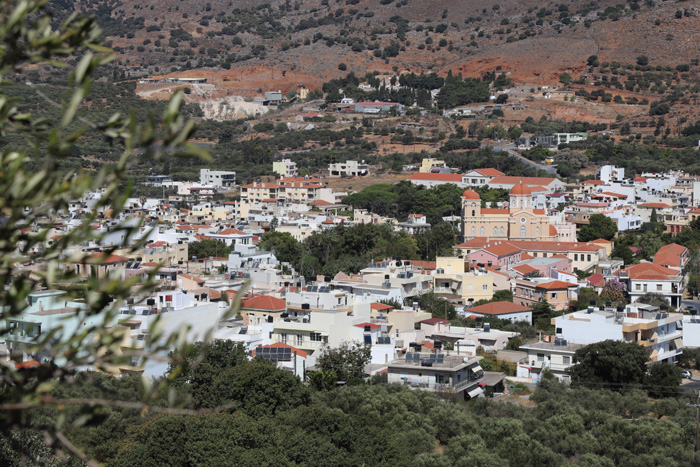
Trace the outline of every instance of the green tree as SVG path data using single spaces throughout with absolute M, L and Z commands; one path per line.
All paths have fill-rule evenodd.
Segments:
M 301 258 L 301 246 L 288 232 L 270 232 L 264 236 L 262 240 L 258 245 L 258 248 L 269 251 L 274 251 L 277 259 L 282 262 L 288 262 L 297 268 Z
M 649 395 L 653 397 L 668 397 L 675 396 L 679 394 L 678 388 L 682 381 L 681 371 L 679 367 L 673 364 L 663 362 L 659 362 L 654 364 L 649 368 L 649 372 L 647 378 L 647 383 Z
M 335 372 L 338 379 L 343 380 L 351 378 L 360 378 L 364 376 L 364 369 L 371 359 L 371 351 L 369 346 L 364 344 L 360 345 L 353 343 L 344 342 L 338 348 L 324 347 L 321 354 L 318 359 L 318 366 L 325 372 Z
M 642 346 L 636 343 L 629 343 L 611 340 L 606 340 L 580 348 L 575 352 L 574 359 L 577 363 L 569 368 L 572 384 L 579 384 L 585 386 L 590 385 L 594 387 L 601 384 L 612 389 L 621 390 L 628 385 L 640 384 L 644 383 L 647 369 L 646 364 L 649 358 L 647 350 Z
M 100 265 L 109 255 L 92 256 L 82 251 L 82 244 L 102 242 L 103 236 L 90 225 L 99 222 L 98 213 L 111 208 L 116 220 L 124 211 L 124 202 L 129 197 L 127 175 L 138 161 L 150 161 L 165 148 L 179 155 L 205 155 L 202 151 L 187 142 L 194 130 L 194 122 L 188 122 L 180 115 L 183 93 L 175 93 L 161 115 L 121 115 L 110 110 L 94 120 L 83 117 L 86 98 L 100 67 L 116 57 L 105 45 L 95 20 L 77 14 L 55 21 L 53 4 L 49 15 L 43 1 L 18 0 L 6 4 L 0 22 L 3 46 L 0 50 L 0 74 L 4 83 L 20 78 L 23 70 L 46 67 L 57 81 L 67 80 L 56 102 L 42 92 L 42 107 L 61 108 L 60 114 L 49 119 L 22 109 L 17 99 L 8 99 L 5 85 L 0 90 L 0 126 L 4 141 L 23 141 L 19 144 L 4 144 L 0 151 L 0 189 L 2 193 L 3 222 L 0 226 L 0 279 L 4 285 L 0 300 L 0 321 L 18 317 L 28 309 L 27 296 L 38 287 L 56 289 L 82 281 L 75 273 L 75 264 Z M 47 362 L 30 377 L 13 367 L 2 365 L 0 374 L 4 383 L 3 404 L 21 403 L 29 407 L 42 405 L 40 398 L 62 381 L 70 381 L 76 368 L 88 367 L 103 371 L 113 365 L 129 364 L 135 353 L 119 349 L 124 336 L 118 326 L 107 327 L 116 317 L 126 298 L 149 293 L 156 287 L 155 274 L 125 279 L 109 274 L 101 278 L 93 277 L 79 285 L 90 291 L 83 298 L 84 308 L 74 313 L 84 324 L 72 330 L 60 321 L 52 332 L 42 332 L 26 350 L 32 353 L 42 352 Z M 73 156 L 76 143 L 88 140 L 105 141 L 112 145 L 115 155 L 113 162 L 93 172 L 81 169 L 65 172 L 62 165 Z M 69 203 L 90 191 L 101 193 L 94 201 L 92 214 L 88 214 L 65 235 L 49 246 L 46 241 L 53 224 L 43 222 L 61 212 L 68 212 Z M 54 449 L 73 453 L 73 447 L 63 434 L 65 417 L 54 410 L 41 416 L 41 437 Z M 27 411 L 0 412 L 0 430 L 6 442 L 32 423 L 34 413 Z M 160 332 L 157 318 L 143 350 L 144 359 L 173 345 L 181 333 L 167 337 Z M 149 405 L 164 389 L 143 379 L 138 392 L 140 404 Z M 82 412 L 79 426 L 91 421 L 99 424 L 100 403 L 77 404 Z M 124 246 L 129 247 L 140 228 L 126 222 L 113 226 L 113 230 L 123 232 Z M 17 274 L 15 265 L 27 262 L 29 251 L 38 270 L 31 275 Z M 65 300 L 76 299 L 78 288 L 70 287 Z M 38 232 L 25 232 L 26 226 L 38 226 Z M 0 332 L 3 341 L 10 330 L 4 327 Z M 16 446 L 20 451 L 31 447 L 20 444 Z M 55 407 L 55 402 L 47 401 L 46 407 Z
M 608 240 L 613 239 L 617 233 L 617 225 L 612 219 L 602 214 L 592 214 L 589 219 L 589 224 L 582 226 L 578 235 L 578 240 L 582 242 L 587 242 L 601 238 Z

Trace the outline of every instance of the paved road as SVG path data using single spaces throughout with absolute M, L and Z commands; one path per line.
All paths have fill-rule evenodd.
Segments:
M 520 160 L 526 164 L 531 166 L 538 170 L 542 170 L 546 172 L 551 175 L 556 176 L 556 165 L 542 165 L 526 158 L 516 151 L 513 143 L 508 144 L 496 145 L 482 145 L 482 147 L 490 147 L 497 151 L 503 151 L 507 152 L 510 156 L 516 158 Z

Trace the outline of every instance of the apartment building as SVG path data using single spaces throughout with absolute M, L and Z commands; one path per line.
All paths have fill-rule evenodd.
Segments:
M 236 172 L 228 171 L 219 171 L 207 169 L 200 169 L 200 184 L 203 186 L 213 186 L 217 188 L 230 188 L 235 186 L 236 182 Z
M 570 302 L 578 297 L 577 293 L 578 285 L 558 280 L 553 280 L 550 278 L 534 277 L 529 279 L 516 280 L 513 287 L 513 302 L 526 307 L 531 307 L 538 302 L 547 301 L 553 310 L 559 311 L 568 309 Z
M 436 261 L 437 268 L 433 278 L 434 282 L 434 293 L 438 296 L 456 303 L 468 305 L 483 299 L 487 300 L 492 298 L 494 290 L 493 283 L 493 275 L 483 267 L 470 268 L 470 264 L 462 257 L 438 257 Z
M 646 262 L 642 262 L 637 264 L 631 265 L 617 271 L 620 282 L 625 284 L 629 295 L 631 303 L 635 303 L 643 296 L 648 293 L 653 293 L 661 295 L 666 299 L 669 305 L 676 307 L 680 306 L 685 289 L 685 275 L 682 271 Z
M 682 322 L 684 316 L 680 313 L 668 313 L 666 309 L 661 309 L 652 305 L 630 304 L 616 309 L 606 307 L 596 308 L 591 306 L 586 310 L 579 311 L 563 315 L 553 319 L 556 330 L 556 337 L 571 343 L 586 345 L 606 340 L 614 340 L 626 342 L 636 342 L 649 350 L 649 363 L 662 362 L 674 363 L 683 350 Z
M 484 372 L 479 363 L 482 357 L 468 357 L 448 353 L 434 352 L 422 352 L 415 347 L 402 358 L 389 362 L 388 367 L 388 382 L 405 385 L 413 389 L 444 393 L 452 393 L 459 399 L 465 400 L 478 397 L 483 395 L 483 390 L 479 385 L 483 378 Z
M 369 165 L 362 161 L 361 162 L 348 160 L 350 161 L 338 163 L 333 163 L 329 165 L 329 177 L 351 177 L 364 176 L 369 174 Z
M 277 173 L 281 177 L 298 177 L 298 168 L 296 163 L 290 159 L 282 159 L 281 161 L 277 161 L 273 162 L 273 172 Z

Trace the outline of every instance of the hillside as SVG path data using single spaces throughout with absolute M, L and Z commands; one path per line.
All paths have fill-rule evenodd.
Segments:
M 473 77 L 497 68 L 512 71 L 512 79 L 529 84 L 546 84 L 565 71 L 577 73 L 583 72 L 588 55 L 598 55 L 602 61 L 633 62 L 637 55 L 646 54 L 654 64 L 675 66 L 684 57 L 696 57 L 700 35 L 700 24 L 697 20 L 699 0 L 678 4 L 667 2 L 629 2 L 616 7 L 613 1 L 579 1 L 544 4 L 530 0 L 501 2 L 402 0 L 313 0 L 256 2 L 241 0 L 211 0 L 207 2 L 145 0 L 141 1 L 75 2 L 79 9 L 97 16 L 112 46 L 120 52 L 120 62 L 126 74 L 133 76 L 158 75 L 189 70 L 205 70 L 242 94 L 254 93 L 262 84 L 286 90 L 302 83 L 313 90 L 331 78 L 345 75 L 337 66 L 342 63 L 361 76 L 369 71 L 390 72 L 394 70 L 435 71 L 443 75 L 450 69 Z M 59 17 L 72 11 L 70 2 L 53 2 Z

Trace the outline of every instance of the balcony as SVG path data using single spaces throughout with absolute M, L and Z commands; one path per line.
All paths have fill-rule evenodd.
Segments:
M 682 337 L 682 332 L 681 330 L 677 330 L 671 333 L 661 334 L 658 335 L 658 341 L 659 343 L 668 341 Z

